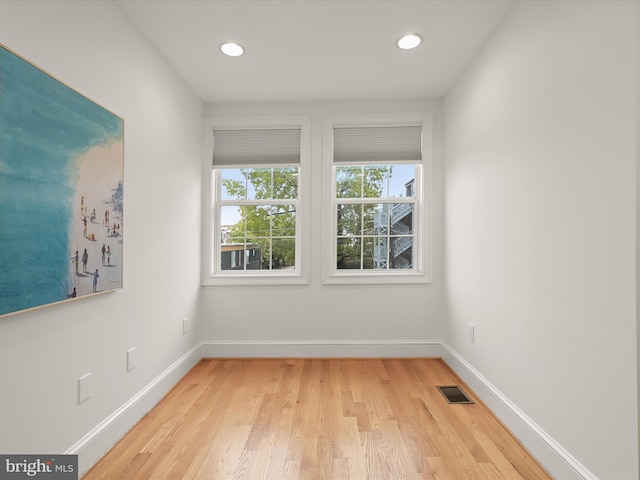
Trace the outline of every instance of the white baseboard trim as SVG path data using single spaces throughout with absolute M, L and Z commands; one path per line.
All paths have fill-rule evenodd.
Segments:
M 441 344 L 441 357 L 455 372 L 492 411 L 512 432 L 529 451 L 547 470 L 554 478 L 565 480 L 598 480 L 598 478 L 583 465 L 530 418 L 452 348 L 444 340 Z
M 306 340 L 284 341 L 239 341 L 230 340 L 226 341 L 202 341 L 202 353 L 204 357 L 440 357 L 441 350 L 440 341 L 428 340 L 393 340 L 365 341 L 343 340 Z
M 201 344 L 197 344 L 177 360 L 129 400 L 67 450 L 64 454 L 78 454 L 78 475 L 82 475 L 94 464 L 114 445 L 147 413 L 163 398 L 166 394 L 202 357 L 200 353 Z

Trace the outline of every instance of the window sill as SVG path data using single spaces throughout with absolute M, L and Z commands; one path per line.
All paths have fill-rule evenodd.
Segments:
M 292 285 L 305 285 L 309 284 L 308 278 L 300 274 L 263 274 L 259 275 L 243 274 L 217 274 L 214 276 L 209 276 L 204 278 L 201 286 L 269 286 Z
M 385 285 L 402 284 L 427 284 L 432 283 L 431 278 L 423 273 L 408 273 L 404 272 L 392 273 L 379 273 L 381 274 L 365 273 L 342 272 L 340 273 L 334 273 L 329 275 L 323 280 L 323 284 L 337 284 L 341 285 L 348 284 L 352 284 L 356 285 L 361 284 Z

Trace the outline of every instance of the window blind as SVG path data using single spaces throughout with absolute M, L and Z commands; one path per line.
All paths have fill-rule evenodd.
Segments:
M 386 161 L 421 161 L 422 125 L 410 125 L 408 126 L 377 126 L 355 127 L 334 127 L 334 162 L 343 163 L 351 162 L 356 163 Z
M 273 128 L 268 129 L 218 130 L 213 130 L 213 163 L 214 167 L 223 166 L 233 166 L 246 164 L 255 165 L 280 164 L 295 164 L 300 163 L 300 128 Z

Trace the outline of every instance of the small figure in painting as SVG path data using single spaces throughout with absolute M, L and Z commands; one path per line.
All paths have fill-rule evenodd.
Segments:
M 105 263 L 105 257 L 106 251 L 105 244 L 103 244 L 102 249 L 102 264 L 104 267 Z
M 92 211 L 90 219 L 91 223 L 95 223 L 96 217 L 96 213 L 94 208 L 93 211 Z
M 107 265 L 110 266 L 110 259 L 111 253 L 110 246 L 107 246 L 106 255 L 107 253 Z
M 72 292 L 68 295 L 68 298 L 76 298 L 77 294 L 76 289 L 76 287 L 74 287 Z
M 99 276 L 98 269 L 96 269 L 93 275 L 93 292 L 97 292 L 97 285 Z
M 84 226 L 83 230 L 83 234 L 86 239 L 87 235 L 87 219 L 85 215 L 83 218 L 83 226 Z
M 86 273 L 87 271 L 88 254 L 87 250 L 85 247 L 82 257 L 83 269 L 83 273 Z
M 75 267 L 76 275 L 78 275 L 79 257 L 78 251 L 76 251 L 75 254 L 75 256 L 71 257 L 72 264 L 73 263 L 75 263 Z

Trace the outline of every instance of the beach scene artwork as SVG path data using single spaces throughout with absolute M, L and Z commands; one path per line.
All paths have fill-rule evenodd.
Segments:
M 122 119 L 56 79 L 0 44 L 0 317 L 122 288 L 123 239 L 125 227 L 123 212 L 124 123 Z

